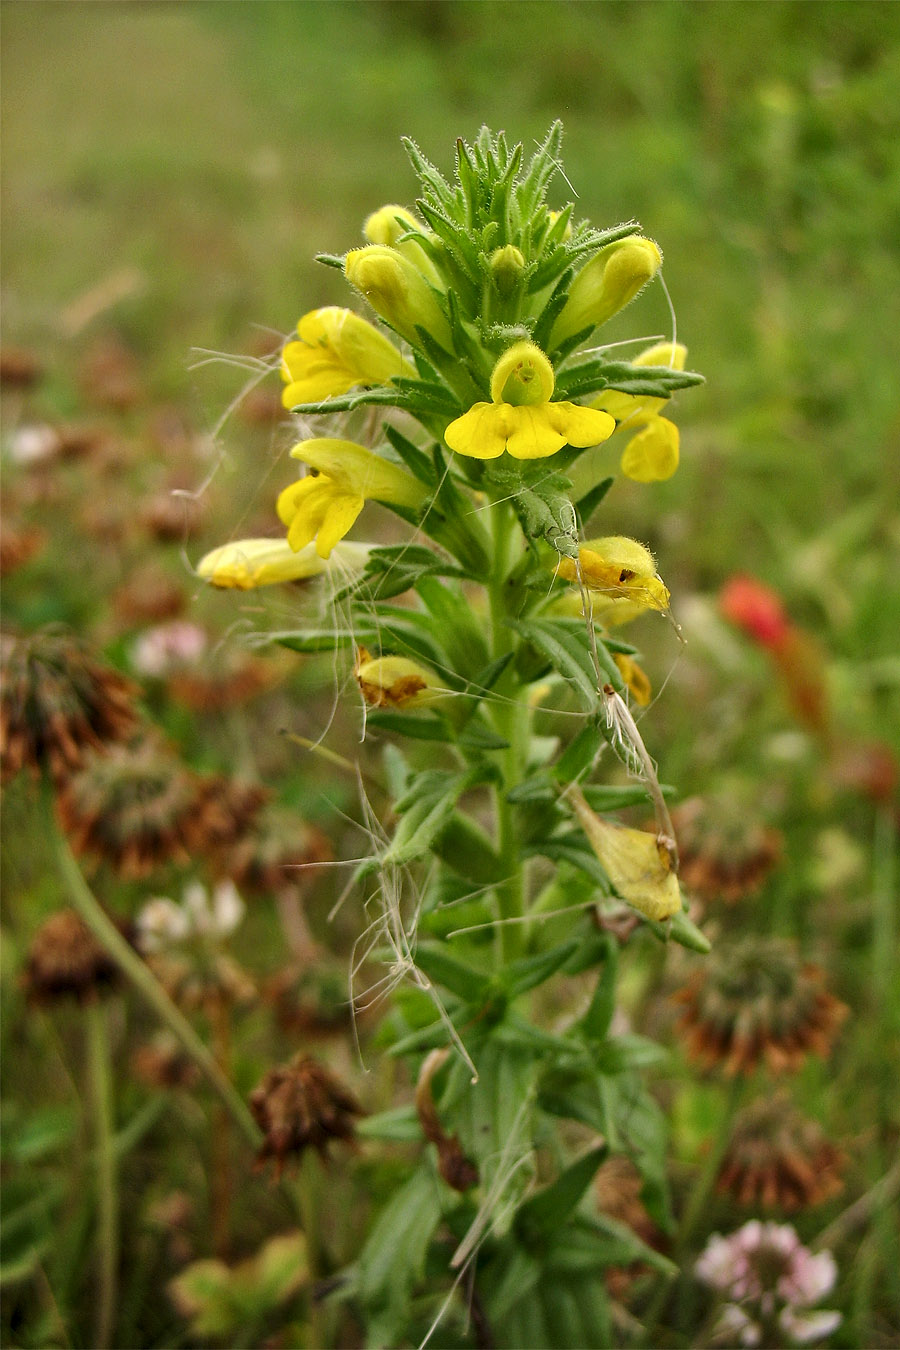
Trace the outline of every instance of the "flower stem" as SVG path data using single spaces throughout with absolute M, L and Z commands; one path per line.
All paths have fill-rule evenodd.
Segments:
M 56 858 L 69 898 L 97 939 L 117 964 L 124 975 L 135 985 L 182 1044 L 223 1100 L 235 1122 L 253 1147 L 258 1147 L 262 1139 L 261 1133 L 239 1093 L 218 1066 L 211 1052 L 159 983 L 150 970 L 119 932 L 101 906 L 86 882 L 65 839 L 53 820 L 53 835 Z
M 114 1146 L 113 1096 L 106 1006 L 101 1001 L 95 1001 L 86 1008 L 88 1063 L 96 1152 L 98 1289 L 95 1327 L 96 1345 L 103 1348 L 111 1345 L 116 1312 L 119 1245 L 118 1222 L 119 1210 L 116 1160 Z

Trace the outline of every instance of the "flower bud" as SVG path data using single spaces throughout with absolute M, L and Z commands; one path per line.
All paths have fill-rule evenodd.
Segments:
M 406 658 L 394 656 L 373 657 L 362 647 L 357 655 L 356 678 L 366 703 L 376 708 L 404 708 L 430 706 L 442 700 L 448 692 L 445 685 L 428 669 Z
M 423 328 L 446 349 L 452 349 L 449 325 L 436 297 L 434 290 L 415 263 L 398 251 L 382 245 L 373 244 L 346 254 L 344 267 L 347 278 L 366 298 L 379 315 L 397 331 L 412 343 L 418 345 L 417 326 Z
M 606 322 L 629 303 L 656 273 L 662 260 L 658 247 L 652 240 L 641 237 L 629 237 L 610 244 L 595 255 L 576 276 L 569 290 L 568 299 L 553 328 L 549 344 L 551 350 L 575 334 Z
M 506 297 L 513 293 L 520 281 L 526 265 L 524 256 L 518 248 L 511 244 L 495 250 L 490 259 L 490 265 L 494 283 L 500 295 Z
M 668 608 L 669 592 L 656 574 L 654 557 L 646 547 L 633 539 L 619 536 L 587 541 L 579 550 L 578 564 L 571 558 L 561 557 L 557 566 L 558 575 L 568 581 L 581 581 L 590 592 L 598 592 L 605 597 L 628 599 L 642 607 L 663 611 Z
M 550 400 L 555 384 L 552 365 L 542 351 L 532 343 L 524 341 L 516 344 L 503 354 L 495 364 L 491 379 L 491 397 L 495 404 L 505 403 L 514 406 L 536 405 L 546 403 Z
M 318 555 L 312 543 L 295 553 L 284 538 L 254 538 L 235 541 L 210 551 L 197 565 L 197 574 L 217 587 L 248 590 L 267 585 L 312 577 L 329 570 L 331 564 Z M 340 566 L 355 570 L 362 568 L 368 555 L 368 545 L 345 543 L 336 548 L 334 561 Z
M 401 237 L 411 231 L 423 236 L 425 232 L 421 224 L 412 213 L 402 206 L 390 204 L 371 214 L 364 223 L 363 232 L 370 244 L 386 246 L 394 248 L 412 262 L 432 284 L 443 290 L 443 285 L 440 275 L 429 255 L 418 241 Z
M 597 815 L 590 807 L 580 790 L 573 786 L 569 794 L 576 815 L 589 843 L 618 895 L 648 918 L 657 921 L 670 917 L 682 909 L 682 899 L 677 876 L 672 870 L 672 860 L 665 840 L 654 834 L 613 824 Z

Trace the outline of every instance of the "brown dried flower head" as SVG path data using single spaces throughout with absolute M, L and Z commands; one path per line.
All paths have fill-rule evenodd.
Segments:
M 245 892 L 268 895 L 300 886 L 309 881 L 317 864 L 330 860 L 332 851 L 328 840 L 317 827 L 304 821 L 294 811 L 270 805 L 261 811 L 252 828 L 237 844 L 229 856 L 228 873 Z
M 736 1120 L 731 1141 L 718 1175 L 717 1186 L 720 1193 L 729 1193 L 739 1204 L 754 1208 L 777 1208 L 791 1212 L 821 1204 L 844 1189 L 841 1174 L 846 1163 L 846 1156 L 828 1140 L 817 1122 L 800 1115 L 783 1093 L 758 1099 L 742 1112 Z
M 137 720 L 133 705 L 137 687 L 117 671 L 97 661 L 85 642 L 69 634 L 45 630 L 29 637 L 0 636 L 0 664 L 2 668 L 2 690 L 0 694 L 0 760 L 4 782 L 26 767 L 35 774 L 46 767 L 58 784 L 82 766 L 87 752 L 99 750 L 132 734 Z
M 37 527 L 4 522 L 0 538 L 0 577 L 5 577 L 24 565 L 43 549 L 46 542 L 46 533 Z
M 147 1086 L 157 1089 L 192 1089 L 197 1086 L 200 1076 L 196 1063 L 175 1039 L 167 1033 L 160 1033 L 151 1040 L 139 1045 L 132 1056 L 132 1067 L 136 1076 Z
M 44 922 L 33 936 L 24 977 L 24 983 L 30 1000 L 39 1005 L 48 1005 L 69 996 L 84 1006 L 113 989 L 118 982 L 118 967 L 75 910 L 63 909 Z
M 664 1236 L 651 1217 L 642 1200 L 643 1179 L 634 1163 L 625 1154 L 617 1154 L 608 1158 L 597 1171 L 594 1182 L 594 1193 L 599 1211 L 631 1229 L 643 1242 L 657 1250 L 663 1250 L 665 1246 Z M 612 1266 L 605 1270 L 604 1277 L 611 1294 L 615 1298 L 624 1300 L 635 1280 L 648 1269 L 643 1262 L 634 1262 L 627 1266 Z
M 823 973 L 814 966 L 801 964 L 791 944 L 775 938 L 754 937 L 718 950 L 674 998 L 685 1007 L 680 1023 L 690 1057 L 709 1067 L 720 1065 L 728 1076 L 751 1072 L 763 1060 L 772 1072 L 796 1071 L 808 1054 L 827 1056 L 834 1036 L 848 1009 L 825 989 Z
M 724 792 L 715 796 L 689 799 L 673 811 L 672 817 L 679 845 L 681 882 L 688 891 L 705 900 L 733 903 L 758 891 L 780 859 L 783 841 L 779 831 L 756 820 L 738 792 Z
M 188 825 L 188 835 L 192 848 L 217 864 L 226 875 L 231 875 L 230 862 L 235 847 L 254 831 L 260 810 L 268 795 L 267 790 L 259 785 L 242 782 L 219 775 L 209 775 L 196 780 L 196 813 Z
M 160 739 L 148 734 L 128 744 L 114 747 L 106 754 L 89 756 L 80 772 L 68 780 L 58 801 L 59 817 L 75 852 L 104 860 L 125 880 L 138 880 L 169 864 L 187 865 L 197 844 L 203 812 L 196 779 Z
M 167 680 L 168 692 L 173 699 L 191 710 L 202 713 L 214 713 L 243 704 L 274 686 L 282 677 L 284 668 L 276 661 L 264 659 L 236 648 L 218 643 L 210 647 L 191 667 L 173 673 Z
M 330 1071 L 313 1058 L 300 1054 L 288 1065 L 270 1069 L 249 1098 L 251 1113 L 265 1135 L 258 1157 L 259 1164 L 273 1158 L 279 1176 L 288 1157 L 300 1157 L 308 1147 L 314 1147 L 324 1158 L 330 1140 L 352 1141 L 355 1129 L 354 1118 L 365 1114 L 358 1102 Z
M 177 616 L 185 609 L 186 597 L 183 586 L 163 569 L 155 564 L 149 564 L 134 570 L 123 585 L 114 593 L 113 604 L 117 617 L 127 625 L 141 625 L 147 623 L 158 623 Z

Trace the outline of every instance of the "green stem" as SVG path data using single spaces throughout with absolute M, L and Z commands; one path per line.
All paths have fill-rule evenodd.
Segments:
M 116 1313 L 119 1243 L 118 1224 L 118 1178 L 114 1146 L 113 1096 L 106 1006 L 98 1000 L 87 1006 L 86 1018 L 90 1087 L 92 1099 L 96 1153 L 98 1289 L 95 1327 L 96 1345 L 103 1350 L 111 1345 Z
M 888 805 L 881 806 L 875 818 L 873 870 L 873 920 L 872 971 L 874 992 L 880 1008 L 894 1013 L 897 936 L 896 897 L 896 841 L 893 811 Z
M 308 1149 L 299 1162 L 296 1190 L 299 1211 L 306 1242 L 306 1257 L 309 1276 L 308 1315 L 308 1333 L 310 1350 L 316 1350 L 327 1342 L 322 1334 L 322 1309 L 316 1297 L 316 1284 L 323 1276 L 323 1257 L 319 1216 L 319 1179 L 314 1169 L 318 1163 Z
M 180 1041 L 222 1099 L 236 1123 L 254 1148 L 260 1145 L 263 1137 L 241 1096 L 219 1067 L 208 1048 L 156 979 L 151 971 L 122 936 L 105 912 L 88 886 L 72 854 L 67 842 L 56 827 L 54 818 L 53 823 L 54 847 L 57 861 L 69 898 L 95 936 L 123 973 L 138 989 Z

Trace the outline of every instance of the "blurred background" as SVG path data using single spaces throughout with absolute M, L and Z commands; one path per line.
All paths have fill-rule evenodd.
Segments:
M 141 677 L 134 646 L 149 627 L 175 617 L 203 626 L 212 645 L 194 701 L 145 671 L 147 707 L 193 767 L 211 772 L 247 765 L 351 856 L 360 841 L 332 810 L 356 810 L 353 784 L 300 765 L 281 728 L 316 738 L 330 712 L 332 673 L 313 659 L 244 672 L 240 635 L 291 620 L 290 596 L 236 598 L 198 590 L 189 565 L 223 539 L 271 531 L 293 429 L 280 410 L 277 373 L 255 383 L 253 360 L 272 356 L 302 313 L 321 304 L 354 304 L 338 275 L 312 259 L 359 245 L 364 216 L 387 201 L 412 205 L 413 179 L 399 137 L 409 135 L 449 175 L 454 141 L 487 124 L 532 147 L 556 117 L 565 122 L 565 173 L 552 194 L 601 226 L 633 218 L 661 245 L 680 338 L 707 384 L 677 399 L 683 466 L 667 484 L 616 483 L 594 532 L 632 534 L 654 547 L 679 626 L 647 623 L 638 640 L 659 696 L 643 729 L 663 776 L 686 797 L 706 793 L 780 834 L 780 863 L 751 901 L 707 916 L 714 934 L 772 932 L 802 943 L 852 1010 L 837 1058 L 805 1069 L 796 1096 L 852 1156 L 845 1203 L 868 1192 L 889 1169 L 897 1145 L 896 790 L 900 673 L 900 6 L 888 3 L 551 2 L 472 0 L 256 0 L 252 3 L 5 3 L 2 15 L 2 153 L 5 625 L 17 632 L 64 621 Z M 65 1034 L 33 1023 L 5 1060 L 13 1158 L 57 1175 L 73 1118 L 52 1057 L 65 1056 Z M 845 1320 L 836 1345 L 898 1345 L 897 1240 L 889 1221 L 866 1214 L 840 1278 Z M 26 1018 L 18 981 L 35 926 L 60 900 L 35 857 L 32 809 L 18 789 L 7 800 L 6 1037 Z M 668 1086 L 676 1185 L 722 1112 L 721 1093 L 683 1065 Z M 792 656 L 774 655 L 751 622 L 724 618 L 717 597 L 734 573 L 749 573 L 777 593 L 796 639 Z M 27 1227 L 9 1305 L 19 1344 L 47 1344 L 47 1301 L 30 1286 L 42 1238 Z M 604 339 L 670 334 L 670 311 L 657 285 L 604 330 Z M 68 1203 L 67 1297 L 77 1323 L 87 1258 Z M 23 1043 L 48 1068 L 34 1067 L 38 1125 L 16 1095 Z M 253 960 L 263 970 L 282 940 L 260 914 L 250 915 Z M 315 937 L 338 950 L 352 940 L 352 924 L 329 937 L 326 899 L 310 913 Z M 121 1335 L 147 1334 L 146 1290 L 133 1290 Z M 165 1135 L 148 1134 L 132 1182 L 140 1196 Z M 110 886 L 105 899 L 130 914 L 149 888 Z M 164 1275 L 178 1266 L 145 1231 L 141 1240 Z M 235 1071 L 250 1087 L 265 1060 L 257 1047 Z M 334 745 L 355 754 L 357 726 L 337 723 Z M 836 1200 L 806 1231 L 814 1234 L 842 1205 Z M 164 1317 L 152 1334 L 180 1344 Z M 255 1215 L 256 1238 L 279 1217 Z M 724 1209 L 718 1226 L 735 1226 L 742 1216 Z M 654 1035 L 666 1018 L 649 1010 Z

